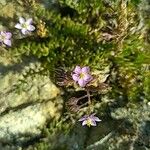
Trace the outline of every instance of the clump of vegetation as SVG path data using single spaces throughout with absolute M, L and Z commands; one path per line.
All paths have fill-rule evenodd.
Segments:
M 100 93 L 94 96 L 95 102 L 103 104 L 99 106 L 95 105 L 96 111 L 106 113 L 111 102 L 120 103 L 120 96 L 121 98 L 121 105 L 124 105 L 129 102 L 133 103 L 145 101 L 150 101 L 150 73 L 149 69 L 150 65 L 150 54 L 149 50 L 150 42 L 148 34 L 149 34 L 150 23 L 146 16 L 146 12 L 143 8 L 142 2 L 135 0 L 88 0 L 59 0 L 50 2 L 42 0 L 37 1 L 33 0 L 26 0 L 24 1 L 18 0 L 13 2 L 16 4 L 24 7 L 24 12 L 28 12 L 27 14 L 23 14 L 20 16 L 16 13 L 13 18 L 9 19 L 7 30 L 13 33 L 12 39 L 12 46 L 9 48 L 6 47 L 7 43 L 4 48 L 11 52 L 13 57 L 19 57 L 23 55 L 30 56 L 36 56 L 43 63 L 43 67 L 50 72 L 51 76 L 55 75 L 53 70 L 57 69 L 58 67 L 62 67 L 67 70 L 72 69 L 78 65 L 91 67 L 95 71 L 105 73 L 107 67 L 108 69 L 107 84 L 112 88 L 104 96 Z M 32 31 L 28 34 L 24 34 L 23 28 L 29 25 L 17 28 L 22 30 L 20 32 L 14 28 L 20 17 L 29 18 L 33 19 L 32 29 L 28 29 L 27 31 Z M 106 102 L 104 99 L 107 97 Z M 33 26 L 35 30 L 33 31 Z
M 145 21 L 142 16 L 144 12 L 139 8 L 140 1 L 133 1 L 135 0 L 127 1 L 120 0 L 108 1 L 104 0 L 100 2 L 99 0 L 89 1 L 59 0 L 51 3 L 45 7 L 38 2 L 31 0 L 27 0 L 23 2 L 18 1 L 13 2 L 25 7 L 24 8 L 25 13 L 28 9 L 28 15 L 21 15 L 26 18 L 32 18 L 34 27 L 37 29 L 29 35 L 22 35 L 18 30 L 11 26 L 10 30 L 14 31 L 12 48 L 8 48 L 15 56 L 22 55 L 33 55 L 38 57 L 42 61 L 44 66 L 51 71 L 53 68 L 62 67 L 74 68 L 74 66 L 79 64 L 83 66 L 87 65 L 95 69 L 102 70 L 106 67 L 111 67 L 109 80 L 112 88 L 111 96 L 114 98 L 119 95 L 124 95 L 130 101 L 136 101 L 142 99 L 143 95 L 147 99 L 149 99 L 149 59 L 148 42 L 146 38 L 148 29 L 146 18 Z M 14 18 L 13 25 L 15 26 L 19 19 Z M 18 18 L 22 16 L 17 16 Z

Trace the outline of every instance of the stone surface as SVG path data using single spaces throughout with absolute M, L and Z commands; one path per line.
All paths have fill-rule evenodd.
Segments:
M 34 58 L 25 58 L 22 62 L 14 63 L 8 59 L 4 55 L 0 60 L 0 142 L 5 143 L 16 143 L 21 144 L 40 136 L 41 131 L 49 120 L 54 118 L 56 119 L 60 118 L 63 101 L 59 96 L 60 92 L 58 88 L 52 83 L 48 75 L 42 74 L 42 68 L 39 62 Z
M 146 101 L 145 103 L 140 103 L 136 105 L 130 104 L 127 105 L 129 106 L 117 108 L 113 110 L 112 110 L 111 114 L 112 118 L 108 118 L 102 119 L 102 122 L 95 129 L 91 130 L 89 137 L 92 137 L 92 139 L 87 140 L 87 150 L 101 150 L 99 149 L 108 150 L 106 149 L 115 150 L 130 150 L 128 149 L 137 150 L 146 150 L 150 148 L 150 130 L 149 126 L 150 122 L 150 117 L 149 106 Z
M 47 122 L 51 123 L 51 120 L 55 121 L 61 116 L 61 112 L 63 104 L 62 98 L 60 96 L 60 91 L 52 82 L 47 73 L 45 74 L 40 62 L 36 58 L 30 57 L 23 57 L 21 58 L 17 56 L 17 59 L 12 57 L 14 57 L 13 51 L 12 53 L 9 48 L 4 48 L 0 46 L 0 107 L 0 150 L 11 149 L 20 149 L 20 147 L 28 142 L 40 137 L 42 133 L 43 128 L 47 125 Z M 19 16 L 30 17 L 31 14 L 28 14 L 24 9 L 22 1 L 2 0 L 0 2 L 0 7 L 1 11 L 0 15 L 1 19 L 0 26 L 0 30 L 14 29 L 14 25 Z M 14 146 L 9 147 L 9 145 L 13 144 Z M 18 58 L 21 60 L 18 62 Z M 13 36 L 15 37 L 16 32 Z
M 25 142 L 32 139 L 33 138 L 35 138 L 41 134 L 41 131 L 46 124 L 46 122 L 47 120 L 56 116 L 58 110 L 53 102 L 49 101 L 49 102 L 34 104 L 36 105 L 31 105 L 22 109 L 15 111 L 11 111 L 5 115 L 0 117 L 0 141 L 2 141 L 6 143 L 11 142 L 20 143 Z
M 10 108 L 14 108 L 18 106 L 23 105 L 28 103 L 39 102 L 55 98 L 59 93 L 59 89 L 52 83 L 49 77 L 45 75 L 41 75 L 40 72 L 42 69 L 40 65 L 40 63 L 36 62 L 33 58 L 28 58 L 23 62 L 19 64 L 10 64 L 3 59 L 0 60 L 0 113 L 2 113 Z

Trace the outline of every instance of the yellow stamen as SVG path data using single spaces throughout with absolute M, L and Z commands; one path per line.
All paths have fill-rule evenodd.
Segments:
M 22 27 L 27 29 L 27 24 L 23 23 L 25 24 L 22 24 Z
M 84 74 L 82 72 L 80 75 L 80 78 L 84 78 Z
M 92 123 L 91 119 L 87 119 L 86 123 L 89 128 L 92 124 Z

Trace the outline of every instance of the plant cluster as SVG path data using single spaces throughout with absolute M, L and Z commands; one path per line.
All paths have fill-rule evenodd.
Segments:
M 102 80 L 102 78 L 99 78 L 103 76 L 100 74 L 95 75 L 90 72 L 90 68 L 86 66 L 84 67 L 76 66 L 74 70 L 71 72 L 65 72 L 64 70 L 60 69 L 56 71 L 57 84 L 61 86 L 64 86 L 69 88 L 70 86 L 74 86 L 76 90 L 77 89 L 80 90 L 85 91 L 86 94 L 79 97 L 72 97 L 68 100 L 66 104 L 70 111 L 71 110 L 73 112 L 78 112 L 84 107 L 88 106 L 87 113 L 87 114 L 80 119 L 79 120 L 79 121 L 83 121 L 82 125 L 95 126 L 96 126 L 96 121 L 101 121 L 97 116 L 96 118 L 95 113 L 91 114 L 93 110 L 92 108 L 93 106 L 91 97 L 95 95 L 93 94 L 100 92 L 104 94 L 104 93 L 106 94 L 110 88 L 109 88 L 108 84 L 104 83 L 106 80 L 108 76 L 109 75 L 105 75 Z M 88 99 L 85 101 L 86 97 Z
M 22 14 L 23 18 L 32 18 L 28 20 L 19 18 L 22 16 L 17 16 L 20 20 L 19 25 L 14 17 L 12 25 L 8 30 L 12 30 L 15 27 L 21 30 L 21 33 L 27 33 L 34 30 L 33 34 L 28 35 L 20 34 L 17 30 L 13 30 L 13 42 L 12 47 L 8 49 L 15 55 L 13 56 L 24 55 L 33 55 L 38 57 L 42 61 L 45 68 L 52 70 L 58 67 L 69 67 L 71 70 L 75 65 L 88 66 L 98 70 L 102 70 L 106 67 L 110 67 L 110 82 L 112 89 L 112 94 L 111 98 L 115 98 L 121 95 L 125 96 L 130 101 L 142 100 L 142 96 L 149 100 L 149 58 L 149 53 L 148 49 L 149 45 L 146 36 L 148 28 L 145 24 L 147 23 L 142 17 L 144 11 L 139 11 L 140 9 L 139 5 L 140 1 L 130 0 L 126 1 L 118 0 L 109 1 L 105 0 L 99 1 L 100 0 L 88 1 L 84 0 L 80 1 L 68 0 L 59 0 L 49 3 L 45 1 L 36 2 L 35 0 L 27 0 L 23 2 L 18 0 L 13 2 L 24 7 L 24 11 L 28 12 L 28 16 Z M 39 3 L 46 3 L 46 7 Z M 2 43 L 6 43 L 3 38 Z M 32 20 L 35 21 L 31 25 Z

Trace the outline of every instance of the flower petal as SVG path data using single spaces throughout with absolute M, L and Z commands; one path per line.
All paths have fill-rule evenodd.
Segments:
M 89 74 L 84 74 L 84 78 L 83 79 L 87 82 L 91 81 L 92 80 L 92 76 Z
M 90 72 L 90 68 L 88 67 L 83 67 L 82 70 L 83 73 L 89 73 Z
M 32 25 L 27 25 L 27 29 L 30 31 L 34 31 L 35 29 L 36 28 Z
M 73 74 L 72 77 L 74 81 L 78 81 L 79 79 L 79 75 L 77 74 Z
M 6 39 L 10 39 L 12 36 L 13 35 L 9 32 L 6 32 Z
M 83 121 L 87 119 L 88 117 L 88 115 L 87 115 L 83 116 L 83 117 L 79 119 L 79 121 Z
M 29 33 L 28 32 L 27 29 L 24 28 L 20 31 L 23 32 L 21 33 L 25 35 Z
M 91 119 L 97 121 L 98 122 L 102 121 L 97 117 L 94 115 L 97 113 L 94 113 L 90 115 L 90 117 Z
M 21 24 L 25 23 L 25 20 L 22 16 L 21 18 L 20 16 L 19 21 Z
M 30 19 L 27 19 L 26 23 L 29 25 L 31 25 L 33 21 L 32 18 L 28 18 Z
M 81 73 L 81 69 L 80 66 L 76 66 L 73 72 L 77 73 L 75 74 L 80 74 Z
M 85 87 L 86 83 L 83 79 L 79 79 L 78 82 L 78 83 L 80 86 L 81 87 Z
M 11 46 L 11 40 L 4 40 L 4 44 L 10 46 Z
M 23 29 L 22 28 L 21 24 L 17 23 L 15 26 L 15 28 L 19 29 Z
M 82 126 L 86 125 L 87 124 L 87 120 L 85 120 L 82 122 Z
M 92 119 L 98 122 L 102 121 L 97 117 L 93 116 Z
M 91 120 L 91 124 L 92 126 L 96 126 L 96 122 L 93 120 Z

